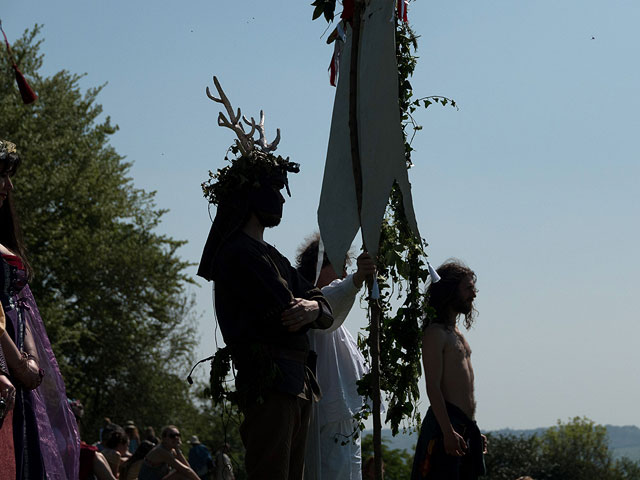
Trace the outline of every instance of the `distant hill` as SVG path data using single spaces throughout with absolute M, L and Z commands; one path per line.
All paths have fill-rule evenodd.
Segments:
M 640 428 L 633 426 L 620 426 L 606 425 L 607 432 L 609 437 L 609 446 L 615 458 L 626 457 L 634 461 L 640 461 Z M 388 440 L 387 444 L 392 449 L 404 450 L 413 454 L 418 436 L 417 432 L 400 433 L 394 438 L 389 429 L 384 429 L 382 432 L 383 439 Z M 513 429 L 505 429 L 489 432 L 493 434 L 505 434 L 529 436 L 543 433 L 547 428 L 517 430 Z M 371 434 L 372 430 L 365 430 L 364 435 Z

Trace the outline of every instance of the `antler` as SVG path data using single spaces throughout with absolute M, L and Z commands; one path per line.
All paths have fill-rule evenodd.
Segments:
M 222 112 L 219 113 L 218 120 L 218 125 L 232 129 L 236 133 L 237 137 L 236 143 L 242 155 L 247 155 L 255 148 L 253 136 L 255 129 L 255 123 L 252 117 L 252 129 L 249 135 L 246 134 L 240 122 L 241 114 L 240 108 L 237 109 L 237 114 L 234 114 L 233 108 L 223 90 L 216 76 L 212 76 L 216 88 L 221 98 L 216 98 L 211 94 L 208 85 L 206 88 L 206 93 L 209 98 L 217 103 L 221 103 L 225 106 L 229 119 L 226 118 Z
M 255 121 L 253 117 L 251 117 L 251 121 L 247 120 L 247 118 L 243 115 L 242 117 L 245 123 L 250 126 L 252 127 L 250 133 L 247 135 L 252 138 L 254 138 L 253 137 L 256 127 Z
M 262 109 L 260 112 L 260 123 L 256 126 L 258 130 L 260 135 L 260 139 L 255 141 L 261 148 L 263 152 L 268 153 L 276 150 L 278 144 L 280 140 L 280 130 L 278 127 L 276 137 L 272 143 L 267 143 L 266 138 L 264 125 L 265 115 Z

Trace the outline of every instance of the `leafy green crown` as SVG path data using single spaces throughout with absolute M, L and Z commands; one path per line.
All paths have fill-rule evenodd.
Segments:
M 204 197 L 213 205 L 218 205 L 232 194 L 240 190 L 247 189 L 259 188 L 264 181 L 279 176 L 286 178 L 287 172 L 299 173 L 299 164 L 282 157 L 256 149 L 245 155 L 240 156 L 231 160 L 230 164 L 214 172 L 210 171 L 208 180 L 202 183 Z M 239 148 L 235 145 L 230 148 L 233 153 L 238 154 Z

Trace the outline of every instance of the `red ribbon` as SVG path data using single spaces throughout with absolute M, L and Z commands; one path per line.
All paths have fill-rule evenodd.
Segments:
M 407 0 L 397 0 L 397 6 L 398 18 L 404 22 L 408 22 L 407 10 L 408 10 L 407 4 Z
M 341 18 L 347 22 L 351 23 L 353 19 L 355 6 L 355 1 L 353 0 L 343 0 L 343 11 L 341 15 Z
M 15 72 L 15 76 L 22 99 L 24 104 L 29 104 L 34 102 L 38 98 L 36 94 L 30 86 L 22 73 L 19 69 L 14 59 L 11 48 L 6 35 L 4 31 L 0 21 L 0 30 L 4 37 L 5 42 L 9 57 L 12 62 L 12 66 Z

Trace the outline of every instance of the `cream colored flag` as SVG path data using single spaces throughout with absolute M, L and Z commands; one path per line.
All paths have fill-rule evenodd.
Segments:
M 340 72 L 335 99 L 318 216 L 321 237 L 328 256 L 336 271 L 341 271 L 346 254 L 361 226 L 367 250 L 373 255 L 377 254 L 381 226 L 385 210 L 394 181 L 398 183 L 403 195 L 406 217 L 415 235 L 419 238 L 406 166 L 398 96 L 398 78 L 395 51 L 395 23 L 393 19 L 395 4 L 394 0 L 371 0 L 366 7 L 361 25 L 358 63 L 358 101 L 357 105 L 359 145 L 362 173 L 362 212 L 359 220 L 352 165 L 349 123 L 349 78 L 351 51 L 351 28 L 347 27 L 347 37 L 340 55 Z

